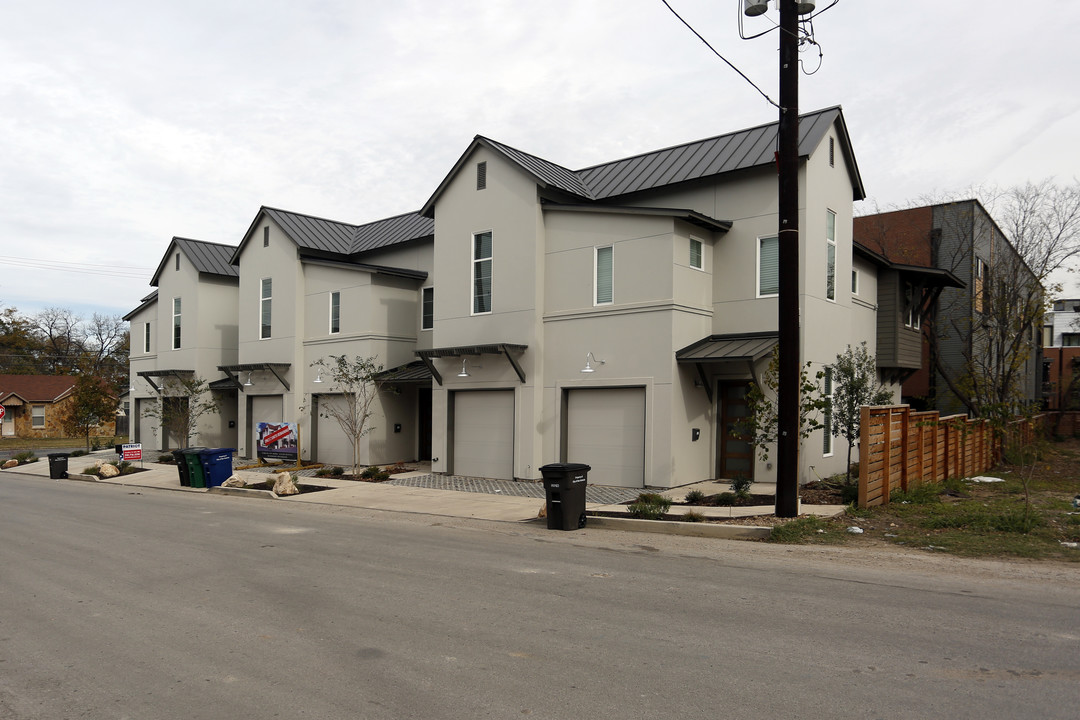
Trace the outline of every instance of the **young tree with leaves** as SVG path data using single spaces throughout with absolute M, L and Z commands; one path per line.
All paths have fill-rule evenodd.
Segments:
M 766 461 L 769 456 L 769 448 L 777 442 L 779 422 L 777 403 L 777 393 L 779 385 L 779 349 L 775 346 L 768 366 L 760 378 L 760 382 L 751 382 L 746 397 L 748 415 L 735 425 L 735 430 L 755 446 L 761 460 Z M 820 381 L 825 375 L 819 371 L 812 380 L 810 376 L 811 363 L 807 362 L 800 372 L 800 420 L 799 437 L 804 440 L 815 430 L 824 426 L 818 416 L 828 405 L 828 401 L 815 381 Z
M 850 474 L 852 447 L 860 440 L 861 407 L 865 405 L 884 405 L 892 403 L 892 392 L 878 382 L 876 359 L 868 352 L 865 340 L 855 350 L 849 345 L 844 353 L 838 354 L 832 372 L 831 430 L 832 435 L 846 438 L 848 445 L 846 469 L 847 484 L 852 483 Z
M 94 375 L 85 373 L 78 376 L 67 411 L 60 422 L 65 433 L 71 437 L 85 437 L 87 452 L 91 449 L 90 437 L 92 432 L 104 423 L 115 418 L 117 406 L 117 399 L 108 383 Z
M 190 377 L 169 377 L 165 379 L 158 398 L 150 403 L 144 411 L 147 416 L 158 419 L 166 433 L 166 438 L 171 435 L 185 447 L 190 447 L 192 440 L 199 436 L 199 421 L 207 415 L 220 412 L 219 400 L 213 396 L 207 381 L 195 375 Z
M 310 365 L 329 375 L 329 391 L 341 393 L 342 401 L 320 403 L 318 409 L 319 417 L 336 420 L 352 446 L 353 474 L 359 475 L 360 440 L 374 429 L 370 424 L 374 403 L 381 388 L 378 376 L 383 369 L 374 356 L 367 358 L 331 355 L 328 360 L 321 358 Z

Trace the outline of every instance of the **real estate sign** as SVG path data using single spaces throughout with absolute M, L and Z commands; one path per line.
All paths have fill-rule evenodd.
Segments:
M 298 427 L 296 423 L 270 423 L 258 422 L 257 427 L 257 457 L 266 459 L 297 460 L 298 436 Z
M 142 454 L 141 443 L 133 443 L 129 444 L 124 444 L 121 446 L 122 452 L 122 459 L 127 461 L 136 460 L 142 460 Z

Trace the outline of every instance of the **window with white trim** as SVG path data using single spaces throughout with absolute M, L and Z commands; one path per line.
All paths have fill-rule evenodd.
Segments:
M 472 314 L 483 314 L 492 312 L 493 249 L 493 239 L 491 231 L 474 234 L 473 239 L 472 305 Z
M 45 405 L 33 405 L 31 409 L 32 421 L 32 428 L 45 428 Z
M 917 330 L 921 328 L 920 307 L 920 294 L 918 289 L 910 282 L 905 281 L 903 287 L 904 296 L 903 298 L 904 306 L 903 310 L 905 327 Z
M 859 271 L 856 269 L 852 269 L 851 276 L 851 291 L 853 295 L 859 295 Z
M 703 245 L 701 241 L 695 238 L 690 238 L 689 245 L 690 253 L 689 262 L 691 268 L 698 269 L 703 269 Z
M 173 299 L 173 328 L 172 338 L 173 340 L 172 347 L 175 351 L 181 348 L 181 298 L 178 297 Z
M 433 305 L 434 287 L 426 287 L 422 289 L 422 297 L 421 308 L 422 312 L 421 325 L 421 330 L 433 330 Z
M 826 298 L 834 302 L 836 298 L 836 238 L 835 234 L 836 224 L 836 213 L 827 209 L 826 222 Z
M 330 334 L 336 334 L 340 332 L 340 292 L 334 291 L 330 293 L 329 322 L 329 330 Z
M 595 248 L 594 255 L 594 305 L 613 304 L 613 246 Z
M 151 326 L 149 322 L 144 323 L 143 340 L 143 353 L 151 353 Z
M 831 456 L 833 452 L 833 368 L 827 366 L 824 370 L 824 396 L 825 406 L 823 410 L 823 443 L 822 448 L 823 456 Z
M 759 238 L 758 245 L 758 255 L 757 260 L 758 264 L 757 279 L 758 283 L 757 292 L 757 297 L 771 297 L 779 294 L 779 244 L 777 235 Z
M 271 338 L 272 326 L 272 278 L 262 278 L 260 284 L 260 339 L 267 339 Z

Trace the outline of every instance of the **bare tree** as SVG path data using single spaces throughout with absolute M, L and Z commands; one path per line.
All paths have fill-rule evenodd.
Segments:
M 321 417 L 336 420 L 346 436 L 351 441 L 353 462 L 353 474 L 359 474 L 360 441 L 374 428 L 369 424 L 373 411 L 373 405 L 381 387 L 378 376 L 382 369 L 374 357 L 363 358 L 331 355 L 328 361 L 322 358 L 311 364 L 328 374 L 330 379 L 330 390 L 342 393 L 342 403 L 330 402 L 320 403 L 318 411 Z
M 73 374 L 78 367 L 82 358 L 83 346 L 83 334 L 80 325 L 82 318 L 70 310 L 63 308 L 52 307 L 43 310 L 34 316 L 35 330 L 41 344 L 40 353 L 39 370 L 42 374 L 57 375 Z

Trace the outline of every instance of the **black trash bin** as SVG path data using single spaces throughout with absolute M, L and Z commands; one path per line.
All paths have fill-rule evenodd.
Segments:
M 586 526 L 586 497 L 587 475 L 592 466 L 579 463 L 552 463 L 540 468 L 546 493 L 547 529 L 575 530 Z
M 232 455 L 236 448 L 205 448 L 199 454 L 205 480 L 206 488 L 220 486 L 232 475 Z
M 48 453 L 50 479 L 66 479 L 68 476 L 68 453 Z
M 188 465 L 186 454 L 191 451 L 197 452 L 206 449 L 202 447 L 197 447 L 170 451 L 177 467 L 181 487 L 191 487 L 191 474 L 189 464 Z M 200 485 L 196 487 L 204 487 Z

